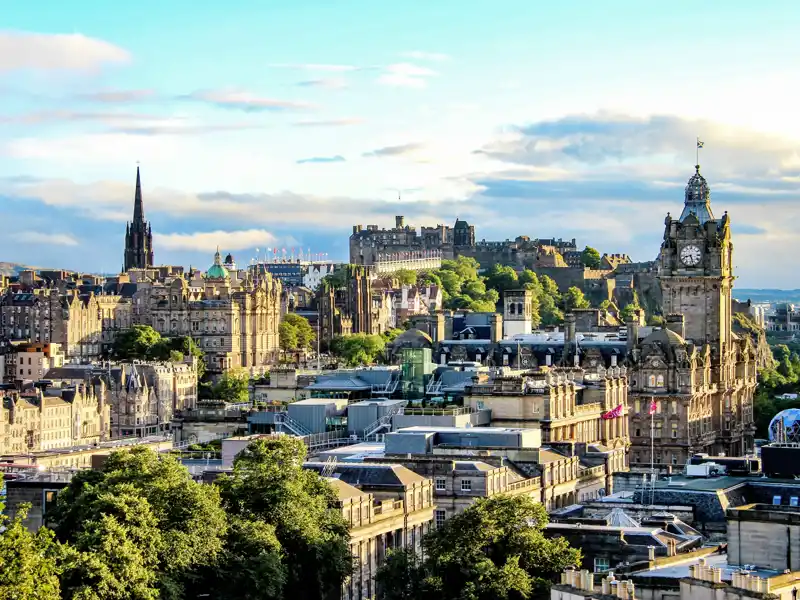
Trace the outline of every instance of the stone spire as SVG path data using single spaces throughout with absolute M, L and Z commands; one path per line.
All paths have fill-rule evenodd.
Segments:
M 135 191 L 133 223 L 144 221 L 144 210 L 141 190 L 140 171 L 139 167 L 137 166 L 136 182 Z

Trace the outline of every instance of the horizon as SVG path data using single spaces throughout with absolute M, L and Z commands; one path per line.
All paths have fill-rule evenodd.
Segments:
M 780 0 L 767 6 L 695 4 L 685 1 L 646 7 L 623 0 L 600 6 L 587 1 L 544 7 L 513 0 L 501 11 L 478 2 L 406 3 L 401 9 L 354 0 L 346 9 L 311 0 L 297 6 L 251 1 L 196 10 L 185 0 L 165 6 L 153 0 L 98 11 L 87 2 L 62 3 L 45 0 L 35 8 L 17 5 L 7 9 L 0 37 L 0 213 L 10 235 L 0 237 L 0 261 L 51 265 L 83 272 L 115 272 L 122 263 L 125 224 L 132 216 L 136 166 L 140 162 L 145 213 L 152 224 L 156 263 L 209 267 L 217 244 L 243 264 L 261 247 L 301 248 L 347 262 L 349 234 L 354 223 L 389 226 L 400 213 L 416 227 L 465 219 L 476 228 L 476 239 L 563 238 L 643 262 L 656 258 L 667 212 L 680 213 L 684 186 L 695 170 L 697 136 L 705 143 L 698 160 L 711 188 L 711 206 L 717 219 L 727 210 L 732 221 L 736 289 L 800 289 L 800 274 L 794 264 L 800 241 L 790 223 L 800 221 L 800 126 L 794 118 L 793 92 L 800 88 L 800 69 L 791 58 L 799 48 L 794 5 Z M 390 36 L 374 23 L 392 25 Z

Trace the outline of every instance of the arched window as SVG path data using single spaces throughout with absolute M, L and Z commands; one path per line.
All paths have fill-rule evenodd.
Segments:
M 656 385 L 656 376 L 654 375 L 650 375 L 648 379 L 648 386 L 651 387 L 655 387 Z
M 511 304 L 510 302 L 509 310 L 510 314 L 515 314 L 516 308 L 516 304 L 512 302 Z
M 657 387 L 664 387 L 664 376 L 662 375 L 658 375 L 657 380 Z
M 521 315 L 523 314 L 523 307 L 522 303 L 518 303 L 517 306 L 517 313 Z

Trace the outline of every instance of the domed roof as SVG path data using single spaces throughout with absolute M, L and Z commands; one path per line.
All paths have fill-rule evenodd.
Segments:
M 221 256 L 218 248 L 214 256 L 214 264 L 210 267 L 206 273 L 206 279 L 228 279 L 229 275 L 228 270 L 222 265 L 221 260 Z
M 800 442 L 800 409 L 794 408 L 790 408 L 780 412 L 773 417 L 768 427 L 768 435 L 771 442 L 792 443 Z
M 696 172 L 689 180 L 685 189 L 685 205 L 679 220 L 684 221 L 690 214 L 694 214 L 701 224 L 714 219 L 710 204 L 710 188 L 706 180 L 700 173 L 700 165 L 695 165 Z

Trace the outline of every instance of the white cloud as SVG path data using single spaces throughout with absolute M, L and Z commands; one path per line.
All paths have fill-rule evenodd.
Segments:
M 222 108 L 236 109 L 248 112 L 302 110 L 314 108 L 311 104 L 305 102 L 284 100 L 266 97 L 242 91 L 224 90 L 199 90 L 180 98 L 184 99 L 200 101 Z
M 90 71 L 109 64 L 124 64 L 130 62 L 131 56 L 129 52 L 108 42 L 78 34 L 45 34 L 9 31 L 0 31 L 0 72 L 23 69 L 38 70 L 61 70 Z
M 410 51 L 408 52 L 401 53 L 401 56 L 416 60 L 424 60 L 438 62 L 449 60 L 450 56 L 446 54 L 442 53 L 418 51 Z
M 157 247 L 170 250 L 208 251 L 218 246 L 223 252 L 240 250 L 264 246 L 272 246 L 278 243 L 278 238 L 271 233 L 263 229 L 248 229 L 250 230 L 228 231 L 219 230 L 210 232 L 198 232 L 186 234 L 181 233 L 165 234 L 154 234 L 154 243 Z
M 282 68 L 299 70 L 325 72 L 349 72 L 361 70 L 363 68 L 354 65 L 332 64 L 326 64 L 308 63 L 306 64 L 271 64 L 270 67 L 275 68 Z
M 29 244 L 53 245 L 62 246 L 78 246 L 78 241 L 68 234 L 51 234 L 35 231 L 23 231 L 12 234 L 13 239 L 19 242 Z
M 384 73 L 379 77 L 378 82 L 384 85 L 396 87 L 404 87 L 421 88 L 426 86 L 427 82 L 427 78 L 437 75 L 436 71 L 409 63 L 399 63 L 385 66 Z
M 310 87 L 330 89 L 343 89 L 347 87 L 347 82 L 344 78 L 338 77 L 333 77 L 331 78 L 323 78 L 307 80 L 298 82 L 296 85 L 300 87 Z
M 343 126 L 360 124 L 364 122 L 364 120 L 360 118 L 338 118 L 340 119 L 318 120 L 309 120 L 296 122 L 294 125 L 300 127 L 318 127 Z

